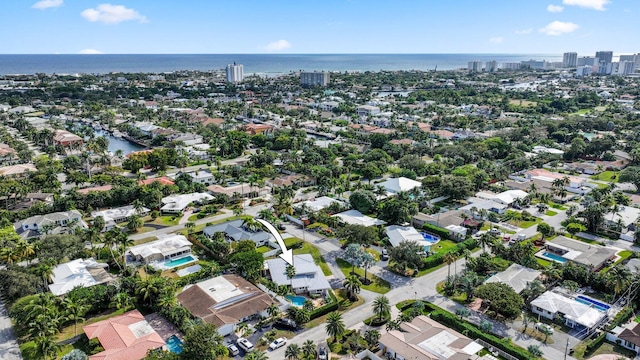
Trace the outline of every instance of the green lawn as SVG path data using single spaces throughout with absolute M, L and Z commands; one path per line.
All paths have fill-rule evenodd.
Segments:
M 160 216 L 154 220 L 151 220 L 150 217 L 145 217 L 145 221 L 156 225 L 171 226 L 177 225 L 181 217 L 181 215 L 173 215 L 169 216 L 165 215 L 164 216 Z
M 572 114 L 583 115 L 588 114 L 593 110 L 589 108 L 586 109 L 581 109 L 574 113 Z
M 546 216 L 553 216 L 557 215 L 557 212 L 551 210 L 547 210 L 545 213 Z
M 618 172 L 616 171 L 607 170 L 599 174 L 591 176 L 590 178 L 596 180 L 600 180 L 607 181 L 611 183 L 617 183 L 618 181 Z
M 640 315 L 638 315 L 634 320 L 635 322 L 639 322 L 640 324 Z
M 447 251 L 450 249 L 455 248 L 456 244 L 456 243 L 450 240 L 441 240 L 436 244 L 431 246 L 431 251 L 435 253 L 442 253 Z
M 390 291 L 390 285 L 387 281 L 376 276 L 368 272 L 367 275 L 367 279 L 372 280 L 371 284 L 362 286 L 362 290 L 363 289 L 383 294 Z M 341 270 L 345 276 L 351 276 L 352 266 L 349 262 L 340 258 L 336 258 L 337 263 Z M 364 276 L 364 270 L 356 267 L 355 270 L 356 274 L 363 278 Z
M 552 208 L 560 210 L 567 210 L 567 207 L 561 205 L 556 203 L 550 202 L 548 202 L 547 205 L 548 205 Z
M 380 253 L 373 249 L 366 249 L 366 252 L 372 255 L 373 255 L 374 258 L 376 262 L 379 261 L 380 261 Z
M 271 247 L 265 246 L 261 246 L 257 248 L 256 247 L 256 251 L 263 254 L 273 249 L 269 248 Z
M 331 270 L 325 260 L 322 256 L 320 250 L 315 246 L 309 243 L 305 242 L 301 247 L 293 250 L 294 255 L 301 254 L 310 254 L 314 260 L 322 270 L 324 275 L 327 276 L 333 275 L 332 274 Z M 287 240 L 290 244 L 295 242 L 299 242 L 302 240 L 295 238 L 289 238 L 291 239 L 286 239 L 285 244 L 289 247 Z
M 551 266 L 551 261 L 549 261 L 544 259 L 538 258 L 540 257 L 535 257 L 536 260 L 539 265 L 544 268 Z

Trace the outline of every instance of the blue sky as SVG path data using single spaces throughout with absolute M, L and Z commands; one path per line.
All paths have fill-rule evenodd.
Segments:
M 640 12 L 640 1 L 635 0 L 290 0 L 114 0 L 110 3 L 102 0 L 3 0 L 0 15 L 0 53 L 8 54 L 99 53 L 116 54 L 137 53 L 423 53 L 540 53 L 551 54 L 574 51 L 586 56 L 598 50 L 613 50 L 616 54 L 640 52 L 636 25 Z

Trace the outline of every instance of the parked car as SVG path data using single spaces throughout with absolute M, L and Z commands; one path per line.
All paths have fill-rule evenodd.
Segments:
M 274 324 L 274 327 L 279 329 L 290 330 L 297 330 L 297 324 L 294 320 L 287 318 L 281 318 L 277 320 L 276 320 Z
M 318 353 L 318 360 L 326 360 L 328 359 L 327 355 L 327 351 L 325 347 L 323 346 L 321 346 L 318 350 L 317 355 Z
M 381 259 L 382 261 L 386 261 L 390 258 L 389 257 L 387 249 L 382 249 L 381 252 Z
M 254 345 L 251 342 L 244 338 L 238 338 L 236 342 L 236 344 L 246 352 L 252 351 L 254 349 Z
M 547 331 L 551 334 L 555 333 L 554 332 L 554 330 L 550 325 L 539 322 L 538 321 L 535 326 L 537 330 L 542 331 Z
M 495 236 L 500 236 L 502 233 L 499 229 L 495 228 L 493 228 L 489 230 L 489 234 Z
M 229 355 L 234 356 L 240 355 L 239 354 L 239 349 L 233 344 L 228 344 L 227 347 L 229 351 Z
M 286 343 L 286 338 L 282 337 L 275 340 L 269 345 L 269 349 L 271 350 L 275 350 L 285 345 Z

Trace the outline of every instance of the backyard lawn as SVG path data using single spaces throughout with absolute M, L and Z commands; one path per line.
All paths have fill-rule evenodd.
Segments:
M 557 212 L 551 210 L 547 210 L 545 213 L 546 216 L 553 216 L 557 215 Z
M 607 170 L 599 174 L 591 176 L 591 179 L 607 181 L 613 183 L 617 183 L 618 181 L 618 172 L 616 171 Z
M 320 250 L 315 246 L 309 243 L 304 242 L 300 239 L 296 238 L 288 238 L 284 239 L 286 247 L 291 249 L 292 245 L 302 243 L 302 246 L 298 248 L 294 248 L 293 251 L 294 255 L 303 254 L 310 254 L 316 263 L 322 270 L 324 275 L 327 276 L 333 275 L 332 274 L 331 270 L 325 260 L 322 256 Z
M 371 284 L 367 285 L 363 284 L 361 288 L 367 290 L 382 294 L 386 293 L 390 291 L 390 285 L 387 281 L 367 272 L 367 279 L 371 280 Z M 336 258 L 337 263 L 344 275 L 347 277 L 351 275 L 352 265 L 348 262 L 340 258 Z M 356 267 L 355 270 L 356 274 L 363 278 L 364 278 L 364 270 L 360 268 Z

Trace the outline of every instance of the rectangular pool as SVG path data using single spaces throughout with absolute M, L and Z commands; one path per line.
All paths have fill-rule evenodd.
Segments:
M 172 268 L 178 266 L 195 261 L 196 260 L 193 256 L 189 255 L 188 256 L 168 261 L 165 261 L 164 265 L 168 268 Z
M 183 348 L 183 344 L 181 340 L 175 335 L 170 336 L 166 341 L 166 346 L 169 351 L 174 353 L 179 354 L 181 353 Z
M 609 305 L 581 295 L 580 295 L 575 298 L 576 301 L 586 305 L 592 306 L 598 310 L 602 312 L 606 312 L 610 309 Z
M 567 260 L 567 259 L 561 256 L 548 252 L 544 252 L 543 254 L 542 252 L 542 257 L 561 263 L 565 263 Z

